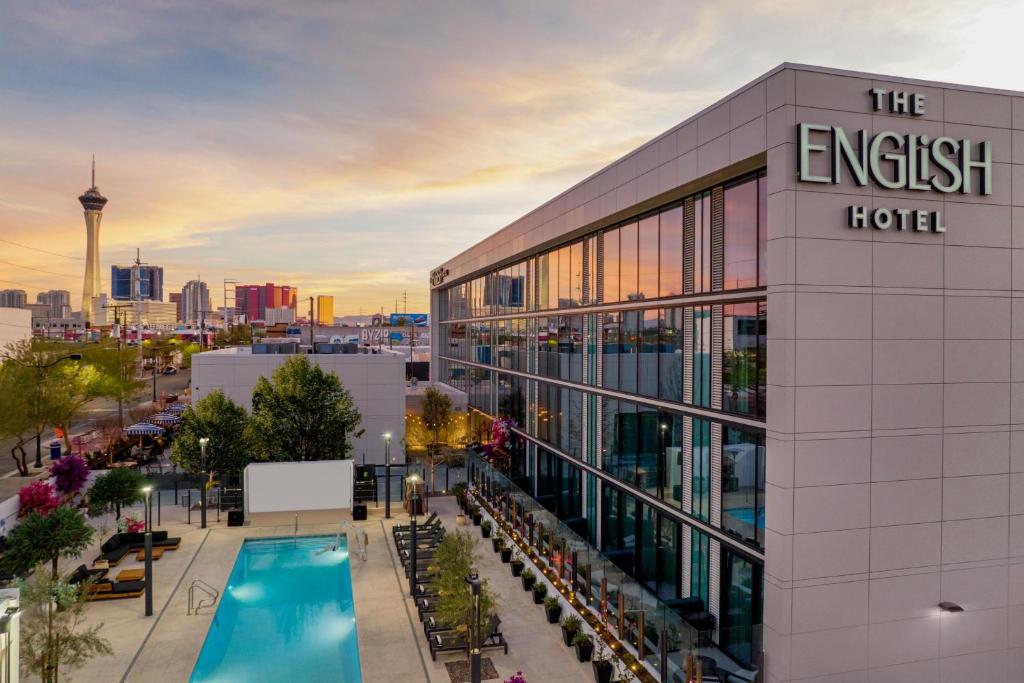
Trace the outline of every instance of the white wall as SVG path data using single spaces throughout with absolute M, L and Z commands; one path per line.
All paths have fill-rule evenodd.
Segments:
M 13 342 L 30 338 L 32 334 L 31 309 L 7 308 L 3 306 L 0 310 L 0 349 Z
M 391 455 L 393 462 L 404 462 L 402 442 L 405 434 L 405 359 L 399 354 L 310 354 L 306 358 L 338 376 L 362 415 L 361 429 L 365 430 L 362 437 L 350 437 L 356 462 L 378 463 L 385 463 L 384 433 L 392 433 Z M 192 375 L 193 399 L 198 400 L 218 388 L 234 401 L 250 409 L 253 388 L 260 376 L 268 377 L 291 356 L 274 354 L 252 354 L 248 348 L 230 348 L 192 355 Z
M 353 483 L 354 464 L 352 460 L 335 460 L 331 461 L 284 463 L 256 463 L 248 465 L 244 471 L 245 499 L 245 512 L 247 516 L 252 513 L 278 512 L 351 508 Z

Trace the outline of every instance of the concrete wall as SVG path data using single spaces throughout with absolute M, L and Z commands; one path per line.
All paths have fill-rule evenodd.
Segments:
M 351 438 L 354 458 L 361 464 L 364 457 L 367 463 L 385 463 L 384 433 L 392 433 L 391 457 L 397 462 L 404 462 L 402 446 L 405 430 L 404 416 L 405 402 L 405 359 L 399 354 L 314 354 L 305 356 L 328 371 L 337 375 L 362 414 L 363 436 Z M 193 399 L 198 400 L 217 388 L 246 408 L 251 409 L 252 392 L 260 375 L 268 377 L 291 356 L 274 354 L 251 354 L 247 348 L 230 348 L 193 355 L 192 360 L 192 375 Z
M 248 465 L 244 470 L 245 492 L 245 514 L 310 510 L 350 509 L 352 505 L 354 462 L 350 459 L 329 461 L 285 463 L 256 463 Z
M 1024 96 L 947 85 L 792 67 L 770 76 L 763 87 L 768 155 L 769 358 L 765 639 L 769 681 L 1020 681 L 1024 675 L 1024 366 L 1024 238 Z M 859 129 L 992 141 L 994 189 L 991 195 L 889 190 L 876 186 L 816 184 L 797 181 L 797 123 L 842 125 L 850 134 Z M 847 228 L 845 210 L 850 204 L 943 211 L 946 233 Z M 926 114 L 920 117 L 873 111 L 869 90 L 875 87 L 921 92 L 926 95 Z M 958 615 L 938 610 L 940 601 L 954 601 L 966 610 Z
M 24 309 L 0 307 L 0 350 L 13 342 L 30 338 L 32 334 L 32 321 L 30 309 Z

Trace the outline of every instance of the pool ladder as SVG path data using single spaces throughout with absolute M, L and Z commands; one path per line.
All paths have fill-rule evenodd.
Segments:
M 187 615 L 198 615 L 200 609 L 204 607 L 210 607 L 217 603 L 219 596 L 219 591 L 202 580 L 197 578 L 192 580 L 189 585 Z M 196 601 L 196 591 L 198 590 L 205 596 Z

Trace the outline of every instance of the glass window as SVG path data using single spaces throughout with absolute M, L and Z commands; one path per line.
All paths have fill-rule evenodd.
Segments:
M 755 177 L 724 190 L 724 290 L 751 288 L 757 285 L 758 276 L 758 183 Z
M 622 325 L 622 333 L 619 363 L 619 389 L 631 393 L 637 393 L 638 367 L 637 362 L 639 350 L 643 311 L 623 311 L 621 315 Z
M 682 498 L 683 416 L 672 413 L 662 413 L 660 417 L 659 431 L 661 440 L 659 468 L 661 472 L 662 492 L 660 497 L 676 507 L 682 507 Z
M 568 380 L 582 383 L 583 353 L 583 317 L 579 315 L 567 316 L 568 325 L 567 327 L 568 341 L 570 345 L 569 368 L 569 373 Z
M 602 469 L 614 475 L 618 472 L 619 463 L 620 433 L 619 429 L 620 425 L 618 417 L 619 409 L 619 402 L 615 399 L 604 399 L 602 413 Z
M 767 242 L 767 202 L 766 175 L 762 173 L 758 179 L 758 286 L 767 286 L 766 252 Z
M 709 421 L 694 419 L 692 430 L 692 470 L 693 474 L 692 495 L 693 514 L 699 519 L 706 522 L 710 519 L 711 474 L 710 457 L 710 448 L 711 438 L 710 429 L 711 425 Z
M 700 597 L 703 601 L 706 610 L 708 604 L 710 538 L 705 534 L 691 528 L 691 588 L 690 592 L 691 596 Z
M 541 254 L 536 259 L 536 287 L 537 293 L 536 310 L 544 310 L 550 307 L 548 298 L 550 269 L 549 266 L 549 254 Z
M 663 600 L 679 598 L 679 546 L 678 542 L 680 525 L 675 521 L 659 514 L 658 547 L 657 560 L 658 572 L 657 595 Z
M 749 542 L 763 547 L 764 529 L 764 456 L 764 437 L 760 434 L 732 427 L 723 427 L 721 484 L 722 490 L 722 527 Z
M 559 251 L 555 250 L 548 253 L 548 267 L 549 271 L 548 282 L 548 308 L 553 309 L 560 307 L 559 298 L 560 270 L 560 256 Z
M 558 307 L 563 308 L 571 306 L 572 293 L 571 278 L 570 248 L 568 245 L 558 250 L 559 268 L 559 284 Z
M 682 207 L 680 206 L 661 212 L 660 217 L 659 281 L 659 296 L 663 297 L 683 294 L 682 283 L 683 270 L 682 265 L 683 240 L 682 229 Z
M 764 399 L 766 376 L 766 301 L 723 305 L 722 409 L 729 412 L 760 417 L 765 415 Z
M 586 239 L 587 277 L 587 296 L 581 303 L 588 304 L 597 303 L 597 280 L 596 276 L 597 272 L 597 237 L 593 236 Z
M 603 245 L 602 256 L 603 260 L 602 289 L 603 302 L 608 303 L 620 301 L 619 291 L 620 259 L 619 243 L 620 231 L 616 229 L 607 231 L 602 235 Z
M 709 191 L 695 198 L 694 203 L 694 252 L 693 256 L 694 284 L 694 293 L 711 292 L 711 195 Z
M 620 318 L 621 314 L 617 312 L 603 314 L 602 334 L 603 338 L 603 363 L 602 384 L 605 388 L 618 389 L 620 385 L 619 372 L 619 357 L 621 353 L 623 344 Z
M 660 309 L 648 309 L 643 312 L 642 326 L 638 362 L 638 394 L 656 398 L 658 393 L 659 327 Z
M 624 301 L 632 301 L 638 299 L 638 275 L 637 271 L 638 257 L 638 228 L 637 223 L 633 222 L 620 227 L 620 299 Z
M 637 438 L 636 461 L 636 485 L 651 495 L 657 498 L 660 494 L 659 449 L 660 441 L 658 412 L 654 408 L 637 404 Z
M 723 547 L 721 557 L 719 645 L 738 662 L 747 665 L 753 664 L 756 653 L 762 648 L 758 639 L 757 627 L 762 623 L 763 603 L 763 569 Z
M 569 275 L 570 279 L 569 302 L 569 306 L 580 306 L 583 300 L 583 242 L 575 242 L 570 247 L 569 258 L 570 268 Z
M 706 306 L 693 307 L 693 357 L 692 361 L 693 371 L 693 405 L 710 408 L 711 350 L 711 306 Z
M 658 214 L 644 218 L 639 222 L 638 237 L 638 282 L 637 299 L 649 299 L 658 297 L 659 265 L 659 235 Z
M 658 396 L 663 399 L 682 402 L 683 339 L 682 330 L 682 308 L 666 308 L 660 310 L 658 337 Z

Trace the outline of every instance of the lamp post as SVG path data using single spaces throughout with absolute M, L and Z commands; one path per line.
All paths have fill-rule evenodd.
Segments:
M 37 375 L 37 382 L 36 391 L 34 397 L 35 404 L 36 420 L 39 420 L 39 407 L 42 389 L 43 370 L 52 367 L 65 360 L 81 360 L 83 354 L 77 353 L 73 353 L 68 355 L 60 357 L 48 363 L 25 363 L 9 355 L 4 354 L 0 356 L 22 367 L 29 368 L 35 368 Z M 34 467 L 39 468 L 43 467 L 41 452 L 41 430 L 36 432 L 36 439 L 35 460 Z
M 152 554 L 153 544 L 151 522 L 151 495 L 153 488 L 150 484 L 141 489 L 145 495 L 146 516 L 146 530 L 144 538 L 145 580 L 145 616 L 152 616 L 153 612 L 153 588 L 152 565 Z
M 416 594 L 417 564 L 417 545 L 418 541 L 416 511 L 417 496 L 416 489 L 416 485 L 419 481 L 418 475 L 412 474 L 406 479 L 412 486 L 410 501 L 410 536 L 411 540 L 410 551 L 410 594 L 415 600 Z
M 201 472 L 203 476 L 201 482 L 201 528 L 204 529 L 207 527 L 206 494 L 206 449 L 210 439 L 206 437 L 201 437 L 199 441 L 201 449 Z
M 470 573 L 466 580 L 470 584 L 472 599 L 472 622 L 469 642 L 470 648 L 470 683 L 481 683 L 481 653 L 479 641 L 480 635 L 480 582 L 477 573 Z
M 390 448 L 391 438 L 391 432 L 383 433 L 385 445 L 385 462 L 386 474 L 385 497 L 385 519 L 391 519 L 390 510 L 391 494 L 390 490 L 391 476 Z

